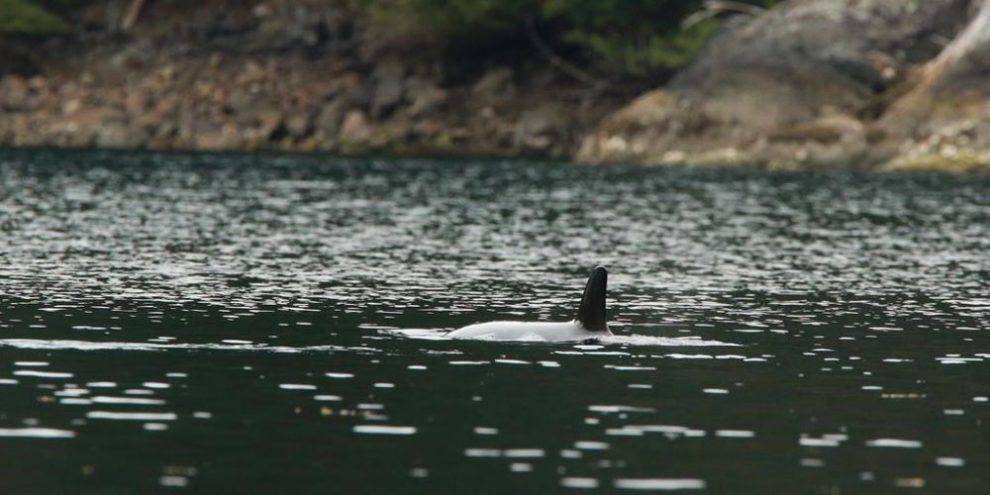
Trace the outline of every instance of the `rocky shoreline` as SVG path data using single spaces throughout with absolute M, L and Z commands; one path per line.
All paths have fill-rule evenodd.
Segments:
M 126 36 L 109 34 L 93 37 L 77 48 L 55 40 L 29 56 L 34 74 L 0 73 L 0 146 L 223 151 L 277 150 L 349 153 L 478 154 L 505 156 L 569 156 L 594 125 L 631 96 L 601 93 L 539 64 L 497 64 L 465 74 L 452 74 L 456 69 L 424 56 L 413 56 L 394 46 L 377 46 L 369 29 L 359 26 L 345 7 L 329 2 L 292 1 L 228 9 L 221 13 L 204 6 L 201 11 L 183 12 L 182 29 L 177 31 L 167 12 L 151 12 L 143 29 Z M 33 40 L 7 45 L 7 58 L 17 48 L 31 53 Z
M 230 58 L 217 54 L 178 61 L 170 58 L 135 70 L 91 66 L 78 73 L 58 73 L 25 77 L 10 74 L 0 79 L 0 145 L 19 147 L 47 147 L 227 151 L 258 150 L 315 151 L 350 153 L 383 152 L 398 153 L 524 155 L 566 156 L 598 120 L 618 104 L 582 101 L 582 88 L 574 88 L 571 95 L 558 82 L 534 89 L 516 83 L 513 69 L 502 66 L 486 72 L 467 86 L 445 87 L 394 60 L 382 61 L 368 76 L 328 62 L 270 58 Z
M 792 0 L 756 17 L 731 19 L 693 62 L 665 85 L 642 94 L 593 88 L 536 59 L 494 61 L 474 70 L 462 70 L 403 47 L 383 45 L 341 5 L 299 0 L 214 12 L 184 12 L 181 25 L 166 11 L 154 12 L 141 30 L 125 35 L 114 33 L 41 43 L 20 40 L 0 46 L 0 54 L 8 60 L 27 60 L 31 69 L 0 72 L 0 146 L 223 151 L 270 150 L 347 153 L 448 154 L 573 157 L 580 162 L 752 166 L 775 168 L 854 167 L 877 169 L 969 170 L 990 167 L 990 97 L 985 58 L 990 42 L 979 39 L 944 67 L 945 53 L 981 13 L 982 0 L 937 0 L 921 3 L 890 0 Z

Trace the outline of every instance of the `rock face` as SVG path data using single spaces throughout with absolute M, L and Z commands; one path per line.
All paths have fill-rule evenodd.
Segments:
M 916 83 L 885 112 L 880 122 L 894 139 L 902 139 L 897 157 L 886 165 L 890 168 L 901 169 L 935 168 L 944 169 L 986 168 L 990 163 L 990 126 L 987 121 L 990 110 L 990 16 L 990 0 L 974 1 L 972 20 L 967 25 L 937 57 L 927 63 L 919 72 Z
M 966 23 L 970 0 L 932 0 L 918 3 L 898 0 L 792 0 L 755 18 L 734 20 L 706 46 L 693 63 L 677 75 L 667 88 L 646 94 L 604 120 L 582 144 L 578 158 L 589 162 L 630 161 L 653 163 L 702 163 L 729 164 L 746 163 L 785 167 L 809 166 L 819 164 L 867 165 L 885 161 L 896 153 L 896 147 L 882 142 L 886 131 L 877 119 L 919 66 L 939 54 L 946 39 L 952 39 Z
M 402 101 L 404 96 L 405 76 L 408 68 L 397 59 L 389 59 L 380 63 L 371 74 L 374 82 L 374 88 L 372 93 L 371 112 L 376 117 L 383 117 L 389 115 Z

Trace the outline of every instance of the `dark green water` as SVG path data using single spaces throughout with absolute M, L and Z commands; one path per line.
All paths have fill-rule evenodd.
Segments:
M 980 176 L 791 173 L 576 167 L 565 164 L 481 161 L 371 160 L 309 157 L 0 152 L 0 494 L 303 493 L 638 493 L 649 491 L 726 494 L 990 493 L 990 178 Z M 496 318 L 562 320 L 571 318 L 587 273 L 597 262 L 610 266 L 610 324 L 619 337 L 593 345 L 442 341 L 442 330 Z

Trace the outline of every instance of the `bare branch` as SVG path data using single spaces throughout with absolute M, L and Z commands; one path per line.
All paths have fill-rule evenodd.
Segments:
M 929 73 L 929 77 L 937 77 L 943 70 L 959 61 L 976 49 L 990 44 L 990 0 L 982 0 L 979 10 L 967 26 L 943 49 L 941 53 L 926 66 L 925 71 Z
M 703 3 L 703 8 L 685 18 L 682 22 L 682 27 L 687 28 L 704 21 L 718 16 L 724 14 L 739 14 L 754 17 L 761 15 L 765 10 L 764 8 L 757 6 L 729 0 L 708 0 Z
M 535 28 L 535 24 L 532 18 L 528 18 L 525 23 L 528 37 L 538 51 L 549 63 L 570 76 L 599 90 L 607 88 L 610 84 L 606 81 L 596 77 L 570 63 L 555 53 L 543 40 L 539 35 Z
M 121 21 L 120 28 L 123 32 L 130 32 L 135 26 L 139 18 L 146 0 L 132 0 L 125 15 Z

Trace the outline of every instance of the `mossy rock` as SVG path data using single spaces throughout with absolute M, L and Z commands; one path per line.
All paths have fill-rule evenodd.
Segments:
M 887 170 L 908 171 L 933 171 L 956 172 L 966 172 L 990 169 L 990 152 L 978 150 L 963 149 L 952 153 L 930 153 L 913 156 L 898 157 L 886 164 L 883 168 Z

